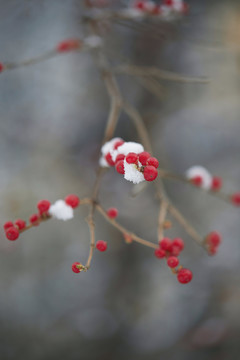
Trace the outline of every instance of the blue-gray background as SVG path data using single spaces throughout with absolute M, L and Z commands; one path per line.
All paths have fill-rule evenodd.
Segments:
M 90 272 L 77 275 L 71 272 L 71 262 L 87 260 L 89 236 L 84 218 L 88 214 L 85 208 L 77 210 L 74 220 L 64 223 L 53 220 L 25 233 L 14 243 L 7 241 L 2 231 L 0 238 L 0 359 L 109 359 L 153 360 L 158 359 L 237 359 L 239 352 L 240 318 L 240 290 L 239 281 L 240 233 L 239 210 L 192 188 L 171 182 L 166 184 L 170 198 L 203 235 L 215 229 L 222 233 L 224 240 L 217 257 L 209 258 L 176 224 L 168 236 L 181 235 L 186 241 L 186 249 L 181 257 L 181 263 L 193 270 L 194 280 L 188 286 L 181 286 L 163 263 L 154 258 L 151 250 L 136 244 L 125 245 L 120 234 L 96 216 L 96 237 L 108 241 L 107 253 L 95 253 Z M 127 99 L 140 110 L 148 128 L 156 156 L 160 158 L 163 166 L 176 172 L 183 172 L 192 165 L 201 164 L 217 175 L 222 176 L 226 192 L 240 190 L 239 154 L 240 150 L 239 83 L 240 9 L 238 1 L 189 1 L 192 13 L 183 21 L 164 29 L 162 36 L 157 26 L 134 29 L 114 24 L 106 39 L 106 52 L 114 65 L 126 61 L 141 65 L 153 65 L 182 74 L 208 76 L 212 80 L 208 85 L 162 82 L 162 100 L 157 100 L 131 77 L 119 76 L 120 86 Z M 109 100 L 91 54 L 71 53 L 31 66 L 2 73 L 0 79 L 0 218 L 1 225 L 7 220 L 27 217 L 34 212 L 37 201 L 45 197 L 53 201 L 70 193 L 77 193 L 81 197 L 89 195 L 93 184 L 100 146 L 109 108 Z M 83 36 L 86 32 L 80 20 L 83 13 L 82 0 L 58 1 L 0 0 L 0 61 L 18 62 L 42 54 L 63 39 Z M 123 181 L 113 170 L 104 177 L 100 197 L 104 207 L 117 206 L 119 210 L 119 221 L 143 237 L 156 242 L 157 203 L 151 186 L 136 198 L 130 198 L 131 184 Z M 116 134 L 128 140 L 138 140 L 136 133 L 128 118 L 122 115 Z

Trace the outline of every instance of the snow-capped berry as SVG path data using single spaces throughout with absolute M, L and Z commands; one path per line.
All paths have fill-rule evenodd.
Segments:
M 80 40 L 76 39 L 68 39 L 61 42 L 57 45 L 57 51 L 60 52 L 67 52 L 75 50 L 80 48 L 80 47 L 82 43 Z
M 29 222 L 34 226 L 38 226 L 39 224 L 39 215 L 37 214 L 32 214 L 29 218 Z
M 123 154 L 118 154 L 116 158 L 115 164 L 116 163 L 121 160 L 124 160 L 125 159 L 125 155 Z
M 165 257 L 166 255 L 166 253 L 164 249 L 160 248 L 159 248 L 155 250 L 154 254 L 156 257 L 161 259 Z
M 78 196 L 74 194 L 69 194 L 69 195 L 65 197 L 65 203 L 73 208 L 75 208 L 79 206 L 80 202 L 80 200 Z
M 138 162 L 138 155 L 136 153 L 132 152 L 130 152 L 126 157 L 126 162 L 129 164 L 137 164 Z
M 114 166 L 115 164 L 112 158 L 112 156 L 110 152 L 108 152 L 105 156 L 105 160 L 106 160 L 109 166 Z
M 218 247 L 220 245 L 221 241 L 221 236 L 218 232 L 214 231 L 210 233 L 207 236 L 207 243 L 215 247 Z
M 178 281 L 183 284 L 189 283 L 192 279 L 193 276 L 191 271 L 188 269 L 183 268 L 179 270 L 177 276 Z
M 124 160 L 121 160 L 117 162 L 115 166 L 116 171 L 121 174 L 124 174 L 125 173 L 124 166 Z
M 1 62 L 0 64 L 0 71 L 1 73 L 4 69 L 4 66 Z
M 200 187 L 203 183 L 203 178 L 200 176 L 196 176 L 192 178 L 191 181 L 193 184 Z
M 39 211 L 40 214 L 43 215 L 41 214 L 46 213 L 49 209 L 51 205 L 50 201 L 46 200 L 42 200 L 38 202 L 37 207 Z
M 11 241 L 15 241 L 19 236 L 19 231 L 16 227 L 12 226 L 13 227 L 9 227 L 6 231 L 6 235 L 7 239 L 9 239 Z
M 138 153 L 140 163 L 144 166 L 147 165 L 147 161 L 150 156 L 151 158 L 151 156 L 148 152 L 144 151 L 142 152 L 139 154 Z
M 178 247 L 181 252 L 184 248 L 184 241 L 180 238 L 175 238 L 174 240 L 173 238 L 172 246 L 177 247 Z
M 146 164 L 148 165 L 155 166 L 153 167 L 158 168 L 159 164 L 159 161 L 154 157 L 149 157 L 147 160 Z
M 197 165 L 190 168 L 186 171 L 186 177 L 190 180 L 194 181 L 194 184 L 206 190 L 208 190 L 211 188 L 212 180 L 212 176 L 209 172 L 208 170 L 201 166 Z M 201 177 L 202 178 L 201 185 L 200 182 L 200 178 L 197 177 Z
M 174 268 L 178 266 L 179 265 L 179 261 L 177 257 L 173 256 L 170 256 L 167 260 L 167 264 L 170 268 Z
M 96 242 L 96 249 L 97 249 L 102 252 L 106 251 L 107 249 L 107 242 L 103 241 L 104 240 L 100 240 Z
M 124 143 L 124 141 L 123 140 L 119 140 L 115 142 L 113 148 L 115 150 L 117 150 L 119 146 L 123 145 Z
M 158 173 L 157 169 L 153 166 L 148 165 L 146 166 L 145 166 L 143 174 L 144 175 L 144 179 L 147 181 L 153 181 L 157 178 L 158 174 Z
M 78 262 L 74 262 L 72 265 L 72 270 L 74 273 L 78 273 L 81 272 L 81 269 L 77 266 L 82 265 Z
M 216 191 L 220 190 L 222 186 L 222 179 L 219 177 L 214 176 L 212 179 L 211 190 Z
M 240 206 L 240 193 L 234 193 L 236 194 L 232 194 L 231 197 L 231 202 L 236 206 Z
M 6 223 L 5 221 L 4 228 L 5 231 L 9 228 L 14 226 L 13 222 L 9 221 L 7 221 Z
M 118 215 L 118 210 L 115 208 L 109 208 L 107 212 L 107 215 L 111 218 L 113 219 L 117 217 Z
M 19 230 L 23 230 L 26 226 L 26 222 L 25 221 L 21 219 L 17 219 L 14 224 L 17 228 L 18 227 Z
M 167 238 L 163 238 L 159 243 L 161 249 L 162 249 L 166 251 L 171 251 L 172 246 L 172 242 L 171 239 Z

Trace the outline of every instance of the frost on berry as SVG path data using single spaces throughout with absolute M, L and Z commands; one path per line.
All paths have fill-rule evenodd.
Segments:
M 109 154 L 111 155 L 111 159 L 113 154 L 114 150 L 116 151 L 116 149 L 114 149 L 114 147 L 120 141 L 124 141 L 120 138 L 116 137 L 117 138 L 114 138 L 104 144 L 101 149 L 101 156 L 99 161 L 99 165 L 102 167 L 108 167 L 113 165 L 109 165 L 108 161 L 106 159 L 106 155 Z M 113 162 L 114 165 L 116 158 L 112 159 Z M 118 153 L 117 151 L 117 153 L 116 156 Z M 107 156 L 110 157 L 109 155 Z
M 204 167 L 200 166 L 193 166 L 186 171 L 186 178 L 194 182 L 197 178 L 199 183 L 199 184 L 203 189 L 208 190 L 211 188 L 212 184 L 212 177 L 211 175 Z M 201 182 L 200 180 L 201 177 Z
M 13 241 L 17 240 L 19 236 L 19 231 L 16 227 L 12 226 L 13 227 L 9 227 L 6 231 L 6 233 L 5 233 L 8 240 Z
M 107 214 L 109 217 L 110 218 L 115 219 L 118 215 L 118 210 L 115 208 L 109 208 L 107 212 Z
M 79 206 L 80 202 L 80 200 L 78 196 L 74 194 L 70 194 L 66 196 L 65 199 L 65 203 L 73 208 L 73 209 Z
M 128 164 L 124 158 L 124 178 L 129 181 L 133 182 L 134 184 L 138 184 L 144 181 L 144 177 L 142 173 L 138 170 L 136 165 L 134 164 Z
M 57 200 L 55 203 L 50 206 L 49 210 L 49 214 L 55 218 L 60 220 L 64 220 L 65 221 L 73 218 L 74 214 L 73 213 L 73 209 L 71 206 L 67 205 L 65 201 L 63 200 Z
M 179 270 L 177 276 L 178 281 L 182 284 L 186 284 L 190 282 L 191 281 L 193 276 L 191 271 L 188 269 L 183 268 Z
M 45 213 L 47 213 L 47 212 L 49 209 L 51 205 L 50 201 L 46 200 L 42 200 L 38 202 L 37 207 L 39 211 L 39 212 L 41 215 Z
M 102 252 L 106 251 L 107 249 L 107 242 L 103 241 L 104 240 L 100 240 L 96 242 L 96 249 L 97 249 Z

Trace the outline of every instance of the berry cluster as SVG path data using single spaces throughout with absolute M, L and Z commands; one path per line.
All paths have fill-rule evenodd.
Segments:
M 206 236 L 205 241 L 206 246 L 209 254 L 211 255 L 215 255 L 221 242 L 221 237 L 219 233 L 215 231 L 213 231 Z
M 190 270 L 182 268 L 182 266 L 179 266 L 179 261 L 178 256 L 184 248 L 184 243 L 182 239 L 181 238 L 177 238 L 172 240 L 168 238 L 163 238 L 159 243 L 159 248 L 155 250 L 155 256 L 160 259 L 161 259 L 165 258 L 167 262 L 167 265 L 171 268 L 173 273 L 177 275 L 177 278 L 180 283 L 185 284 L 191 281 L 192 279 L 192 273 Z
M 186 176 L 189 181 L 196 186 L 203 188 L 201 189 L 210 190 L 216 192 L 220 191 L 222 187 L 222 180 L 221 178 L 217 176 L 213 176 L 208 170 L 201 166 L 197 166 L 190 167 L 186 172 Z M 240 193 L 233 193 L 235 194 L 231 194 L 229 198 L 230 202 L 236 206 L 240 206 Z
M 29 224 L 27 224 L 25 220 L 19 219 L 14 222 L 7 221 L 4 225 L 5 234 L 8 240 L 14 241 L 18 239 L 20 233 L 34 226 L 38 226 L 41 222 L 47 220 L 52 217 L 54 217 L 62 220 L 66 220 L 73 217 L 72 213 L 74 208 L 76 208 L 80 203 L 80 199 L 75 195 L 71 194 L 66 196 L 65 200 L 58 200 L 55 204 L 51 205 L 50 201 L 46 200 L 42 200 L 37 203 L 38 212 L 33 214 L 29 218 Z M 60 202 L 61 206 L 58 206 Z
M 146 152 L 141 144 L 133 142 L 125 142 L 119 138 L 115 138 L 103 145 L 102 150 L 102 156 L 100 159 L 100 165 L 104 167 L 115 166 L 116 171 L 124 176 L 125 180 L 131 181 L 136 184 L 141 182 L 145 180 L 148 181 L 152 181 L 156 179 L 158 175 L 158 169 L 159 163 L 157 159 Z
M 146 14 L 159 16 L 163 15 L 164 16 L 169 15 L 172 13 L 188 14 L 188 6 L 184 1 L 180 0 L 164 0 L 162 4 L 160 5 L 150 0 L 136 0 L 133 5 L 134 9 L 136 9 Z

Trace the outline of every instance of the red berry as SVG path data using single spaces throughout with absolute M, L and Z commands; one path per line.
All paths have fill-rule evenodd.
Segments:
M 161 258 L 160 259 L 165 257 L 166 255 L 165 249 L 164 251 L 162 248 L 159 248 L 155 250 L 154 254 L 157 258 Z
M 118 215 L 118 210 L 115 208 L 109 208 L 107 212 L 107 215 L 111 218 L 113 219 L 117 217 Z
M 171 268 L 175 268 L 179 265 L 179 261 L 177 257 L 173 256 L 170 256 L 167 261 L 167 265 Z
M 171 255 L 176 256 L 178 256 L 180 254 L 181 250 L 180 251 L 179 247 L 175 246 L 172 246 L 171 252 L 170 250 Z
M 192 279 L 193 276 L 191 271 L 188 269 L 183 268 L 179 270 L 177 276 L 179 282 L 183 284 L 189 283 Z
M 125 161 L 121 160 L 117 162 L 115 166 L 116 171 L 121 174 L 124 174 L 125 173 L 124 166 L 124 162 Z
M 232 203 L 236 206 L 240 206 L 240 193 L 236 193 L 232 195 L 231 198 Z
M 173 6 L 173 0 L 164 0 L 163 4 L 167 6 Z
M 139 160 L 140 162 L 143 166 L 147 165 L 147 161 L 150 156 L 152 156 L 147 152 L 145 151 L 141 153 L 137 156 L 139 156 Z
M 47 200 L 42 200 L 38 202 L 37 207 L 39 211 L 40 215 L 43 215 L 41 214 L 46 213 L 49 209 L 51 205 L 51 203 Z
M 199 186 L 201 186 L 203 181 L 202 177 L 200 176 L 196 176 L 192 178 L 191 181 L 194 185 Z
M 4 66 L 1 62 L 0 64 L 0 71 L 1 73 L 4 69 Z
M 158 175 L 158 171 L 157 170 L 154 166 L 148 166 L 150 165 L 146 166 L 145 166 L 143 174 L 146 181 L 152 181 L 156 179 Z
M 212 179 L 211 189 L 214 191 L 216 191 L 220 190 L 220 189 L 222 186 L 222 179 L 219 177 L 214 176 Z
M 182 239 L 180 238 L 175 238 L 172 243 L 173 247 L 178 247 L 181 252 L 184 248 L 184 243 Z
M 126 162 L 129 164 L 137 164 L 138 162 L 138 155 L 136 153 L 132 152 L 130 152 L 126 157 Z
M 18 227 L 19 230 L 21 230 L 25 228 L 26 226 L 26 222 L 25 221 L 21 219 L 17 219 L 14 224 L 14 225 Z
M 134 5 L 134 7 L 140 10 L 144 10 L 145 8 L 145 1 L 137 1 Z
M 112 156 L 109 151 L 105 156 L 105 160 L 106 160 L 109 166 L 114 166 L 115 164 L 112 158 Z
M 39 224 L 39 215 L 37 214 L 32 214 L 29 219 L 29 222 L 34 226 L 38 226 Z
M 75 50 L 80 48 L 81 44 L 81 41 L 77 39 L 70 39 L 60 42 L 57 46 L 57 51 L 60 52 L 66 52 Z
M 124 160 L 125 159 L 125 155 L 123 154 L 118 154 L 116 158 L 115 164 L 116 163 L 121 160 Z
M 120 146 L 124 144 L 124 141 L 123 140 L 120 140 L 116 141 L 116 143 L 114 145 L 113 149 L 115 150 Z
M 154 168 L 158 168 L 159 164 L 158 160 L 154 157 L 149 157 L 147 161 L 147 165 L 150 165 L 156 167 Z
M 78 273 L 81 272 L 81 269 L 79 269 L 78 265 L 82 265 L 78 262 L 74 262 L 72 265 L 72 270 L 74 273 Z
M 161 249 L 165 250 L 166 251 L 171 251 L 172 247 L 172 243 L 171 239 L 167 238 L 163 238 L 159 243 Z
M 12 226 L 13 227 L 9 227 L 6 231 L 6 235 L 7 239 L 12 240 L 10 241 L 15 241 L 19 236 L 19 231 L 16 227 Z
M 103 252 L 107 250 L 107 242 L 103 241 L 104 240 L 100 240 L 96 242 L 96 247 L 99 251 Z
M 75 208 L 79 206 L 80 202 L 80 200 L 78 196 L 73 194 L 69 194 L 69 195 L 65 197 L 65 203 L 73 208 Z
M 5 231 L 9 228 L 15 225 L 10 221 L 6 222 L 4 225 L 4 229 Z
M 214 246 L 214 247 L 218 247 L 220 245 L 221 241 L 221 237 L 219 233 L 214 231 L 209 234 L 208 233 L 207 240 L 208 244 Z

